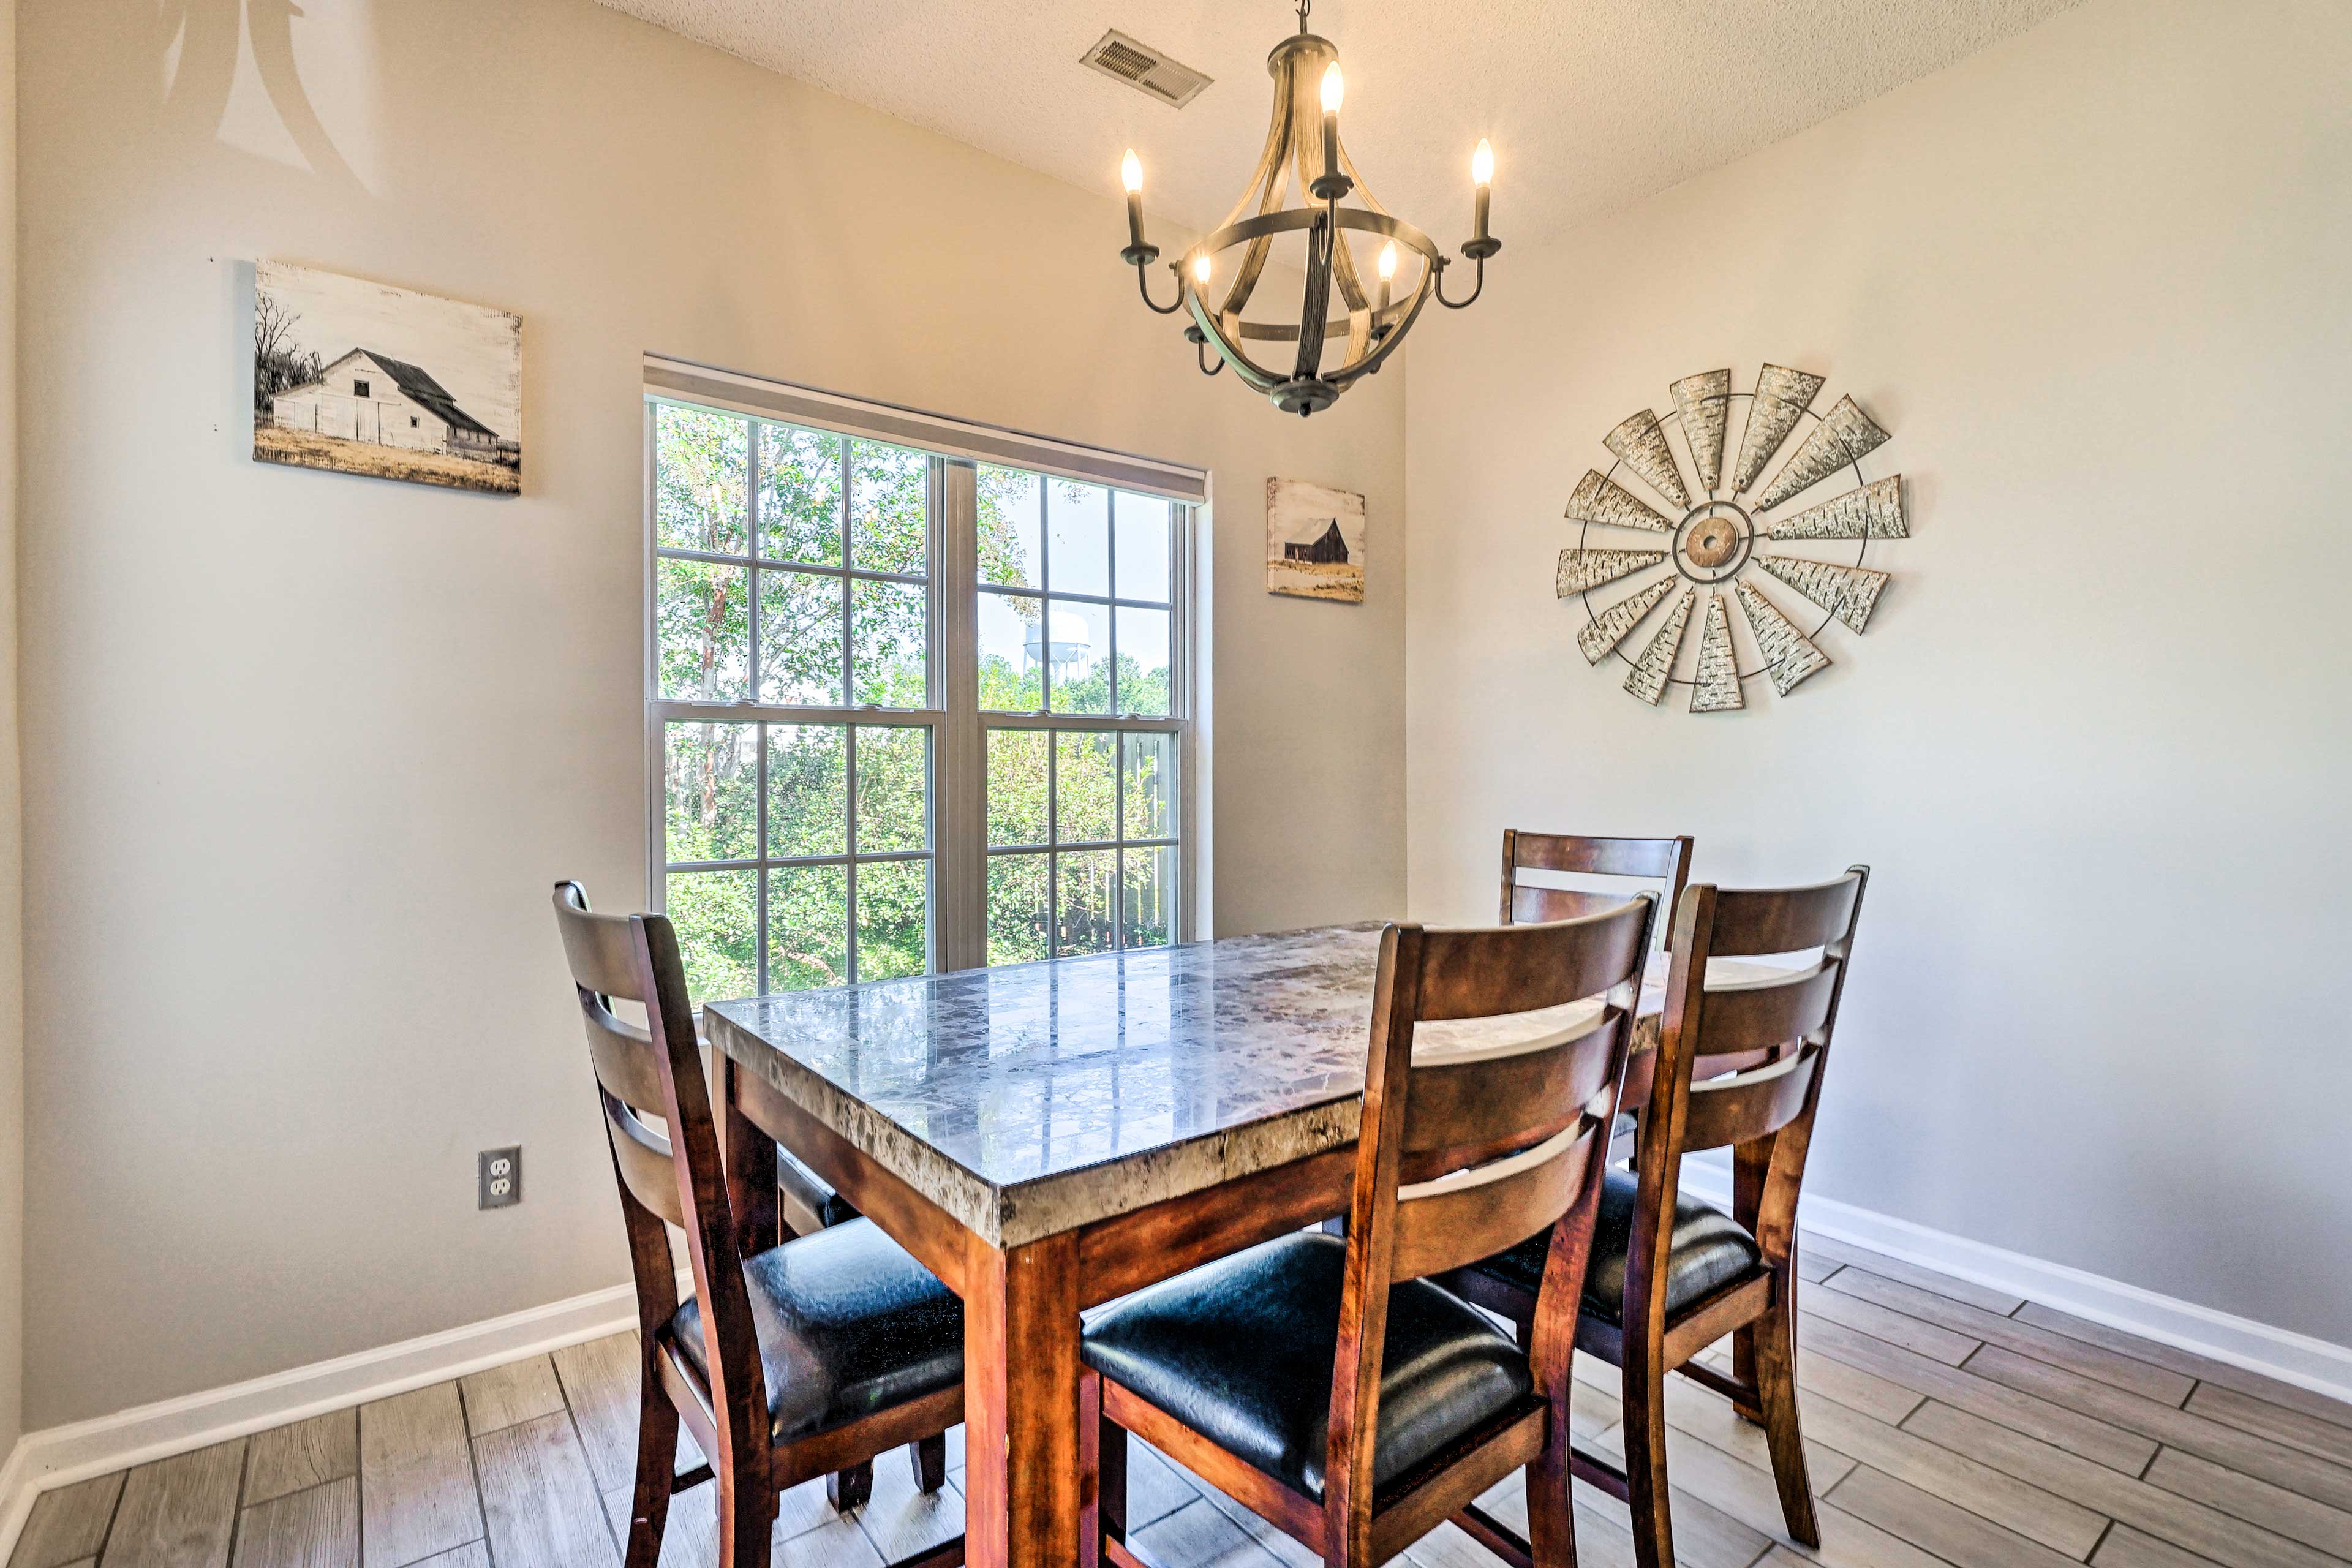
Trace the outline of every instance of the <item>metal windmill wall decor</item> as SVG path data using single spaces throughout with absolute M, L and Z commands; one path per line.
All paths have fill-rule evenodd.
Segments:
M 1577 632 L 1580 649 L 1596 668 L 1613 658 L 1627 667 L 1624 689 L 1654 707 L 1675 687 L 1688 688 L 1691 712 L 1741 710 L 1746 682 L 1764 677 L 1783 698 L 1832 662 L 1817 641 L 1833 620 L 1858 635 L 1865 630 L 1889 574 L 1865 564 L 1872 543 L 1908 537 L 1900 474 L 1869 479 L 1861 463 L 1891 437 L 1848 395 L 1822 416 L 1811 410 L 1825 378 L 1766 363 L 1752 392 L 1733 393 L 1728 368 L 1685 376 L 1669 386 L 1674 409 L 1663 418 L 1643 407 L 1602 437 L 1614 460 L 1607 470 L 1589 469 L 1575 487 L 1564 515 L 1577 526 L 1576 542 L 1559 556 L 1556 595 L 1579 601 L 1586 620 Z M 1769 518 L 1831 477 L 1850 474 L 1854 488 Z M 1762 473 L 1801 424 L 1806 433 L 1767 483 Z M 1729 604 L 1738 601 L 1748 647 L 1735 642 Z M 1663 606 L 1654 631 L 1636 644 L 1632 634 Z M 1694 624 L 1700 628 L 1696 651 L 1685 658 L 1683 647 Z M 1739 442 L 1727 468 L 1727 438 L 1736 422 Z M 1789 592 L 1802 602 L 1793 612 L 1775 600 Z M 1698 487 L 1686 487 L 1681 459 L 1687 458 Z

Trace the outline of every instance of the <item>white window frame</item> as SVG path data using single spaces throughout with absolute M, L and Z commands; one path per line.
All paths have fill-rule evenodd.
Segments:
M 932 973 L 982 966 L 987 963 L 986 732 L 992 729 L 1168 733 L 1176 736 L 1178 875 L 1172 942 L 1211 935 L 1207 795 L 1209 776 L 1204 606 L 1211 496 L 1207 471 L 650 355 L 645 359 L 644 583 L 647 908 L 667 909 L 667 728 L 676 722 L 850 725 L 889 725 L 929 729 L 932 774 L 929 852 L 859 858 L 929 858 L 932 865 L 929 946 Z M 752 699 L 728 703 L 664 698 L 660 693 L 655 406 L 663 401 L 927 451 L 930 457 L 930 523 L 927 552 L 929 706 L 915 709 L 761 703 L 756 699 L 757 621 L 751 622 Z M 1171 500 L 1170 712 L 1164 716 L 982 711 L 978 706 L 978 467 L 986 463 Z M 840 568 L 810 568 L 820 574 L 905 581 L 854 568 L 845 556 Z M 1116 828 L 1123 836 L 1125 767 L 1118 767 Z M 1110 596 L 1100 596 L 1115 647 L 1117 611 Z M 1041 584 L 1037 597 L 1097 602 L 1097 595 L 1048 595 Z M 749 487 L 756 497 L 758 441 L 754 437 Z M 763 971 L 768 942 L 762 930 L 756 949 Z M 851 766 L 849 811 L 855 822 L 855 766 Z M 765 785 L 759 807 L 765 851 Z M 1049 887 L 1057 900 L 1059 877 L 1049 869 Z M 1050 674 L 1040 684 L 1050 704 Z

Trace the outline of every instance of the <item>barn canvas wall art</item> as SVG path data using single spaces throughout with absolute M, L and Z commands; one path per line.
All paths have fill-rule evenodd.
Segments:
M 257 262 L 254 329 L 254 457 L 257 460 L 494 493 L 517 494 L 520 488 L 520 318 L 511 313 L 272 260 Z
M 1363 602 L 1366 558 L 1365 497 L 1299 480 L 1270 479 L 1267 483 L 1267 581 L 1270 593 L 1350 603 Z

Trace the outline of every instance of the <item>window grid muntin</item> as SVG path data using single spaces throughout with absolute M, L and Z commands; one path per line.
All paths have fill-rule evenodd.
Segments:
M 986 846 L 987 859 L 1043 856 L 1046 864 L 1048 957 L 1058 957 L 1060 921 L 1060 859 L 1064 855 L 1114 850 L 1112 890 L 1113 952 L 1130 951 L 1126 891 L 1129 850 L 1183 849 L 1183 835 L 1128 837 L 1125 803 L 1129 739 L 1141 735 L 1181 734 L 1176 725 L 1067 725 L 1026 722 L 985 725 L 983 734 L 1009 731 L 1042 732 L 1053 737 L 1063 732 L 1109 732 L 1117 738 L 1112 756 L 1114 837 L 1105 840 L 1060 842 L 1061 795 L 1059 777 L 1059 743 L 1050 741 L 1045 748 L 1047 784 L 1045 844 Z M 1169 940 L 1161 945 L 1173 945 L 1181 930 L 1181 874 L 1178 887 L 1167 892 Z M 1179 773 L 1168 814 L 1181 824 L 1185 784 L 1181 775 L 1181 759 L 1172 759 Z
M 712 713 L 662 718 L 665 737 L 672 728 L 724 723 L 750 728 L 755 750 L 756 828 L 755 857 L 677 861 L 667 855 L 667 800 L 663 801 L 663 877 L 740 871 L 753 873 L 755 910 L 755 975 L 763 994 L 768 989 L 770 922 L 769 871 L 826 866 L 845 868 L 845 942 L 849 984 L 856 984 L 859 967 L 856 894 L 859 865 L 923 862 L 927 864 L 924 954 L 927 973 L 937 959 L 936 871 L 930 868 L 938 855 L 934 818 L 936 793 L 936 727 L 929 723 L 900 723 L 901 710 L 874 709 L 861 718 L 814 724 L 802 712 L 785 709 L 783 718 L 752 718 L 731 707 L 723 718 Z M 786 856 L 770 854 L 770 741 L 772 729 L 810 727 L 839 728 L 844 731 L 844 852 L 836 854 Z M 866 729 L 921 729 L 925 735 L 923 782 L 925 848 L 869 851 L 859 847 L 857 819 L 859 731 Z M 665 738 L 663 773 L 666 789 L 669 757 Z
M 840 703 L 778 703 L 762 700 L 757 686 L 733 702 L 665 697 L 661 690 L 661 574 L 649 570 L 646 589 L 649 785 L 648 847 L 657 900 L 663 898 L 669 871 L 749 872 L 763 924 L 755 934 L 761 988 L 766 991 L 768 872 L 797 867 L 845 863 L 843 857 L 764 857 L 759 861 L 668 862 L 664 794 L 667 730 L 675 722 L 760 725 L 759 767 L 767 768 L 766 725 L 822 723 L 925 728 L 926 850 L 861 853 L 861 862 L 927 859 L 926 967 L 937 971 L 951 920 L 959 963 L 988 963 L 987 868 L 999 852 L 987 843 L 986 734 L 996 729 L 1102 731 L 1173 736 L 1171 773 L 1181 777 L 1171 805 L 1172 837 L 1098 841 L 1059 847 L 1070 853 L 1115 848 L 1116 893 L 1125 916 L 1129 852 L 1174 857 L 1165 869 L 1166 942 L 1187 941 L 1184 921 L 1195 877 L 1203 875 L 1194 834 L 1204 827 L 1188 792 L 1195 755 L 1190 708 L 1199 649 L 1187 589 L 1192 534 L 1206 500 L 1146 488 L 1131 492 L 1138 501 L 1163 504 L 1170 572 L 1165 600 L 1119 595 L 1117 568 L 1118 481 L 861 434 L 854 422 L 798 422 L 724 400 L 692 401 L 647 388 L 645 501 L 649 565 L 668 555 L 740 569 L 748 584 L 746 673 L 751 679 L 760 639 L 749 627 L 759 605 L 758 573 L 795 573 L 841 579 L 845 601 L 857 580 L 908 583 L 927 589 L 926 707 L 903 709 L 856 703 L 846 689 Z M 979 647 L 970 636 L 943 643 L 942 629 L 961 620 L 968 629 L 982 594 L 998 590 L 968 569 L 958 590 L 972 602 L 959 613 L 944 601 L 959 573 L 947 551 L 977 554 L 977 500 L 971 483 L 941 477 L 956 468 L 1032 473 L 1039 479 L 1040 586 L 1009 591 L 1106 606 L 1113 648 L 1118 606 L 1163 613 L 1169 619 L 1166 713 L 1076 713 L 980 708 L 951 712 L 940 693 L 972 685 Z M 839 500 L 841 565 L 797 562 L 767 553 L 758 434 L 764 427 L 804 432 L 853 441 L 922 455 L 930 465 L 924 574 L 892 573 L 852 565 L 850 484 L 845 480 Z M 667 406 L 740 420 L 746 432 L 747 555 L 661 545 L 657 410 Z M 1042 553 L 1050 552 L 1045 485 L 1056 479 L 1108 491 L 1106 564 L 1111 595 L 1051 594 Z M 949 790 L 972 824 L 951 846 L 940 841 L 938 823 Z M 979 738 L 978 750 L 942 761 L 942 741 L 962 724 Z M 1124 833 L 1125 741 L 1117 763 L 1117 832 Z M 759 779 L 761 848 L 766 849 L 767 779 Z M 855 942 L 855 900 L 846 906 L 845 942 Z M 955 858 L 955 891 L 950 896 L 941 857 Z M 1049 868 L 1051 897 L 1059 903 L 1058 868 Z M 1114 933 L 1123 946 L 1129 936 L 1123 922 Z
M 938 485 L 927 487 L 924 574 L 884 573 L 851 565 L 856 437 L 823 431 L 835 442 L 838 488 L 835 520 L 842 563 L 837 568 L 771 557 L 764 549 L 770 525 L 762 492 L 763 429 L 804 429 L 751 415 L 670 403 L 699 414 L 725 416 L 741 423 L 745 444 L 746 551 L 742 555 L 663 545 L 655 530 L 655 559 L 685 559 L 741 570 L 746 590 L 746 700 L 729 705 L 660 700 L 657 674 L 654 684 L 666 779 L 668 733 L 673 723 L 750 724 L 755 743 L 757 858 L 749 861 L 676 862 L 668 855 L 666 800 L 662 805 L 662 883 L 674 874 L 749 869 L 754 880 L 754 975 L 761 993 L 769 991 L 772 924 L 770 871 L 803 865 L 845 866 L 844 945 L 848 984 L 856 984 L 859 965 L 858 865 L 862 861 L 934 860 L 938 848 L 933 823 L 937 788 L 935 700 L 940 683 L 935 630 L 939 608 L 935 593 Z M 769 850 L 770 731 L 777 725 L 837 723 L 845 730 L 845 855 L 835 857 L 772 857 Z M 837 704 L 764 703 L 762 573 L 834 579 L 840 606 Z M 861 727 L 907 727 L 874 723 L 876 716 L 913 720 L 927 731 L 923 773 L 925 850 L 858 854 L 856 838 L 857 734 Z M 891 581 L 925 588 L 925 710 L 909 710 L 856 703 L 855 580 Z M 926 870 L 925 972 L 934 967 L 938 944 L 936 871 Z M 657 710 L 683 705 L 723 711 L 674 716 Z M 653 465 L 659 468 L 658 428 L 653 434 Z M 860 716 L 845 720 L 822 717 L 845 710 Z M 922 453 L 934 470 L 942 459 Z
M 1057 594 L 1052 587 L 1053 555 L 1050 487 L 1060 476 L 988 464 L 1002 472 L 1028 472 L 1037 480 L 1038 585 L 1033 589 L 980 581 L 978 591 L 1004 598 L 1034 597 L 1041 603 L 1041 706 L 1034 710 L 982 709 L 982 712 L 1084 717 L 1147 719 L 1173 715 L 1178 703 L 1172 686 L 1177 637 L 1175 587 L 1178 578 L 1179 531 L 1189 521 L 1190 507 L 1167 498 L 1135 495 L 1135 500 L 1165 506 L 1170 597 L 1160 601 L 1120 596 L 1118 593 L 1118 508 L 1125 493 L 1114 486 L 1088 480 L 1059 480 L 1105 490 L 1106 580 L 1111 592 L 1101 595 L 1067 592 Z M 1055 601 L 1104 606 L 1107 629 L 1108 713 L 1091 715 L 1060 711 L 1054 708 L 1051 614 Z M 1148 715 L 1121 708 L 1118 658 L 1118 609 L 1122 607 L 1166 612 L 1171 629 L 1169 715 Z
M 935 468 L 944 460 L 934 454 L 724 409 L 710 408 L 665 398 L 648 397 L 647 404 L 739 420 L 746 429 L 745 484 L 747 551 L 740 554 L 662 544 L 655 531 L 655 558 L 686 560 L 743 571 L 747 595 L 747 700 L 728 706 L 731 709 L 877 708 L 892 714 L 934 711 L 940 678 L 935 655 L 926 658 L 924 708 L 887 708 L 855 702 L 854 581 L 889 582 L 929 590 L 937 574 L 931 537 L 938 533 L 936 516 L 928 520 L 925 574 L 895 573 L 852 566 L 853 451 L 857 443 L 918 453 Z M 763 700 L 761 574 L 825 578 L 839 583 L 841 653 L 837 704 L 765 703 Z M 835 529 L 844 563 L 835 567 L 770 556 L 764 550 L 768 529 L 761 496 L 762 428 L 802 431 L 831 437 L 836 441 L 839 491 Z M 934 595 L 926 605 L 926 638 L 930 643 L 938 608 Z M 677 703 L 694 700 L 661 697 L 656 668 L 653 701 Z M 653 434 L 654 463 L 658 464 L 658 432 Z M 935 485 L 926 508 L 936 506 Z

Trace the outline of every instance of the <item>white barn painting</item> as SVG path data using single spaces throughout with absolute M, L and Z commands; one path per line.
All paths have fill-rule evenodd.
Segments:
M 254 456 L 258 460 L 498 493 L 519 493 L 520 475 L 520 321 L 510 313 L 275 261 L 257 265 L 254 381 Z

